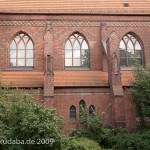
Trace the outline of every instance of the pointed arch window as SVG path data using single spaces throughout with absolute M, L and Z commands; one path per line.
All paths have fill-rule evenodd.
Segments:
M 89 65 L 89 48 L 87 43 L 83 36 L 80 34 L 76 33 L 72 35 L 71 35 L 67 41 L 66 40 L 65 51 L 65 65 L 66 67 L 73 66 L 77 67 L 81 66 L 84 67 L 88 67 Z
M 142 56 L 143 58 L 142 53 L 142 48 L 139 42 L 136 37 L 131 34 L 126 34 L 122 39 L 120 42 L 120 47 L 119 45 L 120 53 L 120 65 L 126 67 L 130 67 L 136 64 L 141 64 L 141 66 L 143 61 Z
M 76 107 L 75 106 L 71 106 L 70 109 L 70 122 L 76 122 Z
M 95 113 L 95 106 L 91 105 L 89 108 L 89 114 L 93 114 L 94 111 Z
M 85 101 L 83 100 L 82 99 L 79 103 L 80 107 L 80 111 L 81 109 L 86 107 Z
M 79 103 L 79 110 L 80 112 L 79 113 L 80 117 L 79 115 L 80 119 L 80 122 L 83 122 L 82 113 L 82 109 L 85 109 L 86 107 L 85 101 L 83 100 L 82 99 Z
M 33 67 L 33 62 L 34 52 L 34 48 L 33 43 L 30 37 L 24 33 L 20 33 L 16 35 L 13 39 L 10 45 L 10 66 L 13 67 Z

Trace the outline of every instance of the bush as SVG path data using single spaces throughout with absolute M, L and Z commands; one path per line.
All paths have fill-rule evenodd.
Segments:
M 122 134 L 115 137 L 115 140 L 114 149 L 123 150 L 150 150 L 150 131 L 146 131 L 144 132 L 140 132 L 132 134 Z
M 70 146 L 68 150 L 102 150 L 99 146 L 97 142 L 94 141 L 87 138 L 81 137 L 83 138 L 72 138 L 70 142 Z
M 82 129 L 73 130 L 72 134 L 70 135 L 77 137 L 86 137 L 95 141 L 101 145 L 102 147 L 109 148 L 112 146 L 112 140 L 114 135 L 114 131 L 116 131 L 110 127 L 104 127 L 102 123 L 103 115 L 103 113 L 99 115 L 95 112 L 94 112 L 91 114 L 90 114 L 85 110 L 83 109 L 82 111 L 82 115 L 81 115 L 83 123 L 84 123 L 84 128 Z
M 15 140 L 17 139 L 22 141 L 33 140 L 37 143 L 38 142 L 39 144 L 23 144 L 5 145 L 0 143 L 0 149 L 3 150 L 7 149 L 12 150 L 10 149 L 19 150 L 30 149 L 32 150 L 37 149 L 35 150 L 45 149 L 60 150 L 63 145 L 65 142 L 65 138 L 62 133 L 63 123 L 62 119 L 58 118 L 56 114 L 55 110 L 51 110 L 44 108 L 40 105 L 34 102 L 28 94 L 22 94 L 20 91 L 16 90 L 6 87 L 0 86 L 0 140 L 11 140 L 9 139 Z M 54 139 L 54 143 L 52 143 L 52 139 Z M 45 140 L 47 143 L 44 144 Z
M 149 67 L 146 71 L 142 66 L 137 66 L 135 70 L 134 71 L 134 80 L 132 82 L 130 92 L 132 96 L 133 101 L 135 105 L 135 107 L 136 113 L 139 118 L 140 122 L 139 122 L 141 127 L 144 128 L 145 128 L 146 124 L 146 117 L 149 117 L 150 115 L 150 69 Z

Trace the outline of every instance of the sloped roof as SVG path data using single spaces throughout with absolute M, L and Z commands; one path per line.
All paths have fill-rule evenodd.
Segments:
M 109 86 L 108 79 L 108 74 L 107 72 L 97 71 L 55 71 L 54 74 L 54 86 L 57 87 L 71 87 L 76 86 L 85 87 L 83 86 L 92 87 L 98 87 L 100 86 L 107 87 Z M 5 84 L 11 84 L 12 86 L 23 87 L 43 87 L 44 83 L 44 72 L 33 72 L 27 71 L 29 72 L 1 72 L 0 75 L 0 80 Z M 121 71 L 122 85 L 123 86 L 131 86 L 131 82 L 133 79 L 133 75 L 132 71 Z M 116 90 L 118 89 L 116 88 L 115 88 Z
M 122 85 L 125 86 L 131 86 L 131 82 L 133 81 L 133 72 L 131 71 L 121 71 L 122 76 L 121 74 L 122 81 Z
M 0 74 L 0 78 L 3 84 L 9 85 L 13 87 L 43 87 L 44 83 L 44 78 L 43 74 L 45 73 L 41 72 L 3 72 Z
M 89 71 L 91 72 L 85 71 L 63 71 L 55 71 L 54 74 L 54 86 L 57 87 L 72 87 L 76 86 L 85 87 L 93 87 L 104 86 L 108 87 L 108 74 L 107 72 L 95 71 Z M 44 83 L 44 72 L 29 72 L 31 71 L 26 72 L 22 71 L 24 72 L 2 72 L 0 75 L 0 79 L 2 82 L 3 83 L 7 85 L 11 85 L 13 87 L 30 87 L 34 88 L 35 87 L 43 87 Z
M 97 86 L 95 87 L 100 86 L 107 86 L 105 87 L 109 86 L 108 81 L 108 72 L 96 71 L 62 71 L 60 72 L 54 72 L 54 78 L 55 86 L 61 87 L 62 86 L 72 86 L 70 87 L 77 86 L 83 87 L 85 86 L 92 87 Z
M 0 0 L 0 13 L 4 13 L 2 12 L 9 13 L 39 13 L 58 14 L 62 14 L 60 13 L 67 14 L 150 14 L 150 0 Z

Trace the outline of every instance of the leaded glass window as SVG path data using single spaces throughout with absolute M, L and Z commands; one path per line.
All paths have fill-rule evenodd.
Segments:
M 14 37 L 10 45 L 10 66 L 13 67 L 32 67 L 33 65 L 34 52 L 34 48 L 33 43 L 29 36 L 23 33 L 18 33 L 20 34 L 16 34 L 18 35 Z
M 65 65 L 66 67 L 73 66 L 80 67 L 78 66 L 87 67 L 89 66 L 89 50 L 88 45 L 86 41 L 82 35 L 76 33 L 76 34 L 71 35 L 67 41 L 66 40 L 65 53 Z
M 119 50 L 120 48 L 120 65 L 126 67 L 130 67 L 136 64 L 141 64 L 142 66 L 142 49 L 140 44 L 136 37 L 131 34 L 126 34 L 128 35 L 125 35 L 122 39 L 120 43 Z

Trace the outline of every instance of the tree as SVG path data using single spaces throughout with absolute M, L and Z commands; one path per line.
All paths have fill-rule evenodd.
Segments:
M 134 80 L 132 81 L 131 88 L 130 93 L 131 91 L 132 98 L 135 105 L 136 113 L 140 120 L 140 124 L 141 126 L 145 126 L 145 119 L 148 115 L 150 118 L 150 69 L 149 67 L 146 71 L 142 66 L 137 66 L 135 70 L 134 71 Z
M 74 137 L 85 137 L 95 141 L 101 146 L 107 148 L 111 147 L 112 145 L 112 139 L 114 135 L 115 132 L 116 131 L 109 126 L 104 126 L 102 122 L 104 117 L 105 113 L 103 112 L 99 114 L 93 110 L 92 114 L 91 112 L 90 114 L 86 109 L 81 106 L 81 116 L 82 122 L 84 126 L 84 128 L 83 129 L 73 130 L 72 134 L 70 134 Z
M 35 150 L 33 149 L 39 150 L 43 149 L 48 150 L 46 149 L 58 150 L 63 149 L 63 144 L 65 143 L 65 139 L 62 133 L 63 126 L 63 122 L 62 119 L 57 117 L 55 112 L 57 111 L 44 108 L 40 105 L 34 102 L 32 98 L 27 94 L 24 93 L 17 89 L 13 89 L 9 87 L 6 87 L 1 84 L 0 87 L 0 141 L 4 140 L 5 144 L 0 143 L 0 149 L 3 150 L 7 149 L 11 150 L 27 150 L 25 149 Z M 18 140 L 22 143 L 20 144 L 7 144 L 8 140 L 12 142 L 16 142 Z M 23 143 L 28 141 L 30 144 L 23 144 Z M 31 144 L 31 140 L 35 142 L 34 144 Z

